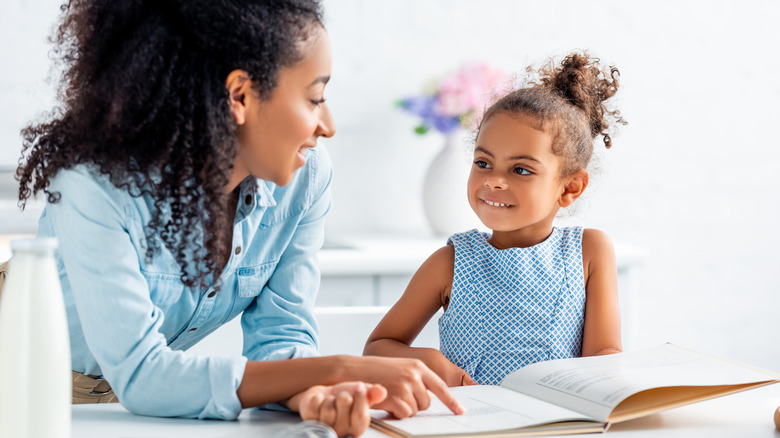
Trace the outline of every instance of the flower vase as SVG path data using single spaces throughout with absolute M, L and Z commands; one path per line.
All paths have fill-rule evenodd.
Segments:
M 449 236 L 457 232 L 465 231 L 479 226 L 478 219 L 470 207 L 467 196 L 467 183 L 471 165 L 471 159 L 466 153 L 459 140 L 462 136 L 454 135 L 446 135 L 444 145 L 428 167 L 423 186 L 423 199 L 425 215 L 433 231 L 439 236 Z

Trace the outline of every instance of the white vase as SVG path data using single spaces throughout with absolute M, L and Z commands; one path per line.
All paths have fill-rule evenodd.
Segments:
M 449 236 L 457 232 L 465 231 L 479 226 L 480 222 L 469 205 L 467 195 L 467 182 L 472 163 L 471 156 L 466 150 L 462 133 L 446 135 L 443 147 L 430 164 L 425 177 L 423 189 L 423 199 L 425 215 L 433 231 L 440 236 Z

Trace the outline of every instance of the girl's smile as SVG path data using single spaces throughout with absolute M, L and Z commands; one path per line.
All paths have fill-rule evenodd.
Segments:
M 479 199 L 483 202 L 488 205 L 493 207 L 506 208 L 512 207 L 512 205 L 511 205 L 497 201 L 494 201 L 486 199 Z

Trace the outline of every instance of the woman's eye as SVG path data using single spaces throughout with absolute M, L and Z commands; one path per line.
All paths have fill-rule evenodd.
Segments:
M 531 175 L 532 173 L 532 172 L 524 168 L 520 167 L 516 167 L 514 170 L 515 173 L 519 175 Z
M 489 164 L 484 161 L 480 160 L 477 160 L 473 162 L 477 167 L 482 168 L 489 168 Z
M 311 100 L 311 103 L 314 105 L 319 105 L 325 102 L 327 100 L 324 97 L 323 98 L 315 100 Z

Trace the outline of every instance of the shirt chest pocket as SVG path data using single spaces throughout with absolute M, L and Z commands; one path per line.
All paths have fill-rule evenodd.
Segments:
M 149 287 L 150 295 L 153 303 L 159 307 L 164 308 L 179 301 L 185 288 L 182 282 L 180 275 L 161 273 L 150 273 L 142 271 Z
M 273 261 L 253 267 L 247 267 L 239 268 L 237 272 L 238 289 L 237 293 L 240 298 L 252 298 L 258 296 L 265 286 L 273 273 L 278 261 Z

